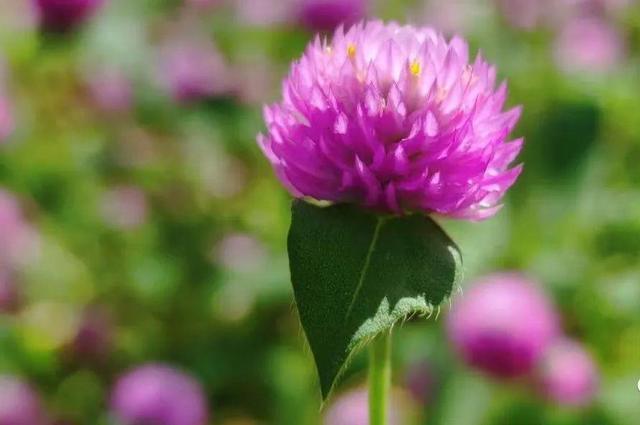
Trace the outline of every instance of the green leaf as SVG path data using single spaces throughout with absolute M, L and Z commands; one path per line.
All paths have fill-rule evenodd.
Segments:
M 316 362 L 323 398 L 327 398 L 350 356 L 354 351 L 381 332 L 389 329 L 397 322 L 413 314 L 428 314 L 448 296 L 461 277 L 461 256 L 456 246 L 438 225 L 431 218 L 421 215 L 412 215 L 399 217 L 381 216 L 347 205 L 338 205 L 322 208 L 297 200 L 292 205 L 292 222 L 288 239 L 288 247 L 292 282 L 300 319 Z

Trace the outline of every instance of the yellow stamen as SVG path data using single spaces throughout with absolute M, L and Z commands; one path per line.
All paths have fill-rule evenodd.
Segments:
M 356 51 L 356 46 L 352 43 L 348 45 L 347 50 L 347 54 L 350 59 L 355 59 Z
M 418 61 L 414 60 L 415 61 L 412 61 L 409 68 L 412 75 L 417 76 L 419 76 L 421 73 L 421 65 Z

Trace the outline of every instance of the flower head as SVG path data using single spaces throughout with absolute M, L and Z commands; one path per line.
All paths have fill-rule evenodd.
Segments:
M 145 423 L 157 425 L 203 425 L 207 423 L 207 408 L 206 399 L 202 389 L 198 382 L 191 377 L 169 366 L 156 364 L 146 364 L 126 374 L 118 380 L 112 394 L 111 403 L 112 411 L 120 422 L 126 425 Z
M 574 341 L 563 339 L 558 341 L 545 353 L 539 369 L 537 378 L 540 389 L 544 396 L 560 404 L 579 406 L 585 405 L 592 401 L 598 390 L 599 378 L 598 370 L 590 354 L 586 352 L 582 345 Z
M 333 30 L 341 24 L 352 24 L 363 18 L 366 12 L 367 0 L 300 0 L 299 11 L 299 18 L 302 24 L 307 28 L 313 31 L 326 31 Z
M 74 29 L 91 17 L 102 4 L 105 0 L 33 0 L 34 2 L 41 26 L 45 30 L 57 32 L 62 32 Z
M 31 386 L 17 377 L 9 376 L 2 376 L 0 379 L 0 424 L 23 425 L 44 425 L 46 422 L 44 411 L 39 396 Z
M 534 283 L 516 274 L 503 273 L 485 277 L 475 284 L 454 306 L 448 317 L 448 334 L 455 348 L 469 364 L 497 377 L 510 378 L 524 375 L 530 373 L 545 350 L 554 340 L 559 332 L 558 317 L 547 299 Z
M 269 133 L 259 136 L 259 144 L 274 167 L 279 178 L 294 196 L 336 202 L 351 202 L 384 212 L 420 211 L 459 218 L 480 219 L 494 215 L 505 192 L 520 174 L 521 167 L 508 168 L 521 149 L 522 139 L 507 143 L 508 135 L 518 120 L 520 108 L 503 111 L 507 91 L 504 83 L 495 91 L 496 70 L 479 56 L 470 64 L 466 41 L 456 37 L 449 41 L 432 29 L 377 22 L 358 24 L 346 31 L 339 27 L 330 43 L 316 38 L 299 61 L 294 63 L 284 83 L 284 99 L 264 109 Z

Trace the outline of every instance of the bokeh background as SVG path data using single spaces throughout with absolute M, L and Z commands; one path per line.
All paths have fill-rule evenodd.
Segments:
M 373 0 L 333 16 L 303 11 L 305 0 L 107 0 L 75 16 L 37 15 L 53 1 L 0 0 L 0 425 L 115 424 L 113 388 L 122 374 L 148 363 L 170 365 L 195 380 L 205 394 L 209 424 L 359 425 L 363 422 L 334 421 L 322 409 L 312 358 L 299 325 L 288 277 L 285 240 L 289 222 L 289 200 L 254 142 L 262 128 L 261 105 L 278 99 L 281 79 L 316 31 L 330 29 L 338 20 L 374 17 L 437 27 L 448 34 L 460 33 L 493 64 L 510 84 L 509 103 L 525 105 L 516 136 L 525 136 L 524 171 L 497 217 L 481 223 L 441 221 L 464 252 L 466 276 L 463 291 L 479 276 L 502 270 L 521 271 L 541 285 L 559 311 L 565 333 L 582 344 L 597 364 L 600 384 L 594 399 L 580 407 L 563 405 L 518 382 L 496 380 L 465 365 L 449 346 L 444 324 L 449 306 L 444 306 L 439 317 L 412 319 L 394 331 L 394 384 L 407 424 L 475 425 L 486 424 L 630 425 L 640 423 L 640 204 L 640 2 L 633 0 Z M 334 399 L 355 409 L 367 400 L 356 393 L 366 378 L 366 356 L 356 356 Z M 197 419 L 160 419 L 149 425 L 205 425 Z M 11 407 L 36 416 L 10 421 Z M 190 392 L 181 383 L 167 385 L 182 394 Z M 153 382 L 172 382 L 161 373 Z M 181 397 L 169 394 L 165 405 Z

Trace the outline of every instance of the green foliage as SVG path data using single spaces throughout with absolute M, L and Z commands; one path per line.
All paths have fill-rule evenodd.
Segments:
M 323 398 L 327 398 L 352 352 L 380 333 L 389 330 L 397 322 L 413 314 L 428 314 L 448 296 L 461 277 L 461 256 L 456 246 L 431 218 L 420 215 L 393 217 L 381 216 L 347 205 L 338 205 L 324 208 L 311 205 L 303 201 L 294 201 L 292 209 L 292 222 L 288 242 L 291 274 L 299 315 L 316 362 Z

